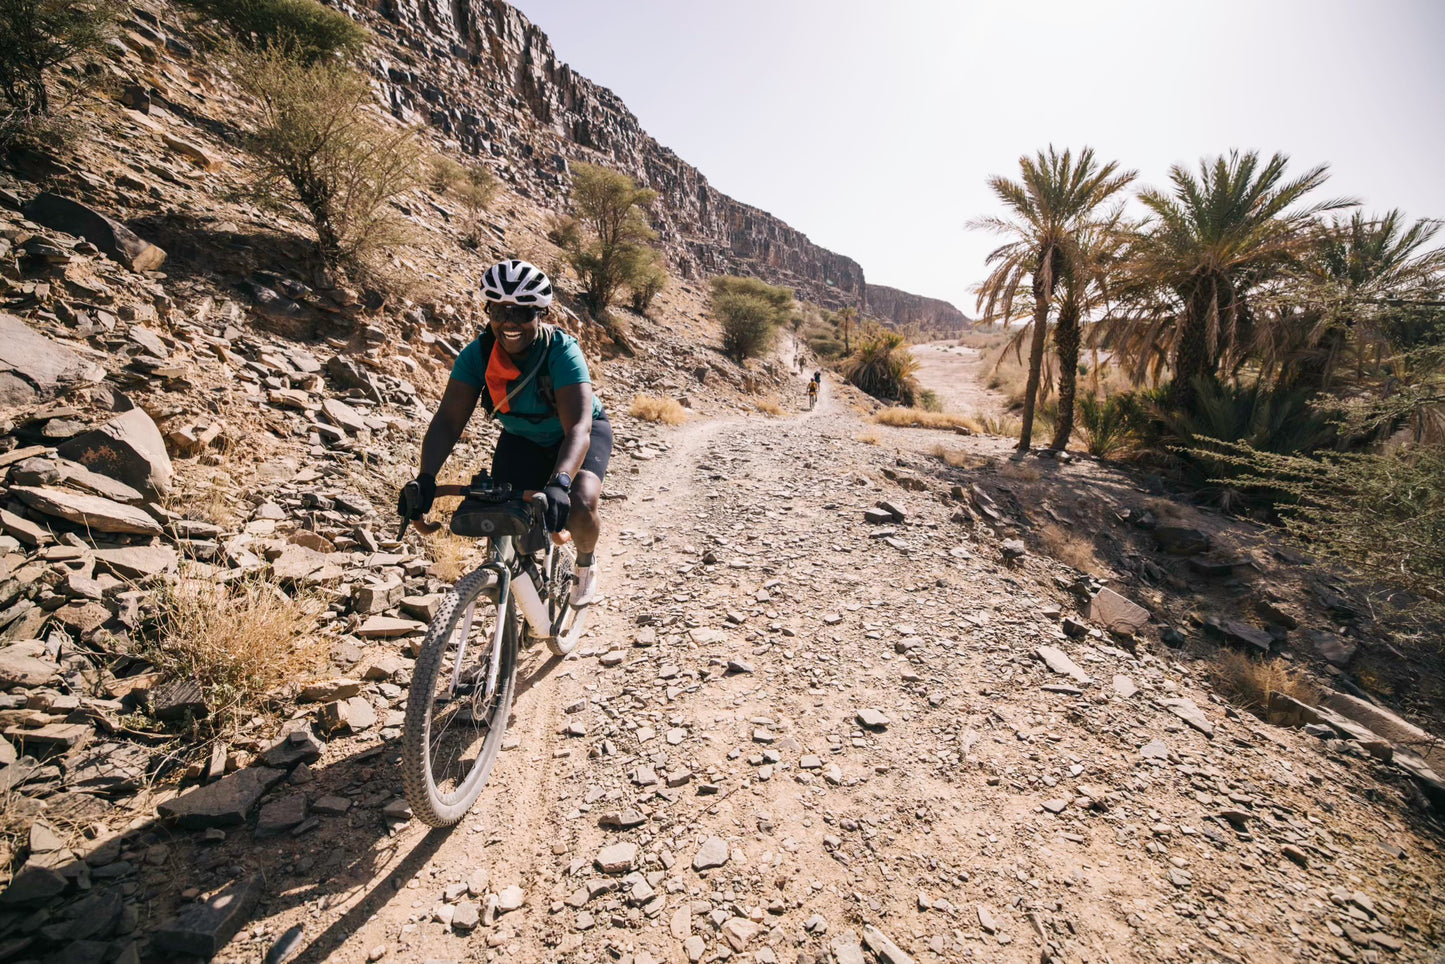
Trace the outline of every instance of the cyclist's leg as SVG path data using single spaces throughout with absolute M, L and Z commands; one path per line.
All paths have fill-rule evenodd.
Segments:
M 588 452 L 573 484 L 571 492 L 572 506 L 569 512 L 568 530 L 573 536 L 578 554 L 585 556 L 594 551 L 600 535 L 600 518 L 598 507 L 613 445 L 613 436 L 610 423 L 605 416 L 594 419 Z

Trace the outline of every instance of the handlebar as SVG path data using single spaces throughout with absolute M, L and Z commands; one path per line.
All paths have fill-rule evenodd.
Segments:
M 437 531 L 442 527 L 442 523 L 421 517 L 414 519 L 404 516 L 397 537 L 398 541 L 404 536 L 408 526 L 413 526 L 424 535 L 429 535 Z M 548 497 L 541 490 L 524 490 L 521 495 L 521 501 L 532 504 L 535 517 L 545 513 L 549 503 Z M 435 497 L 465 497 L 475 492 L 471 485 L 456 484 L 436 485 Z M 404 498 L 419 498 L 420 491 L 416 481 L 407 483 L 403 490 Z M 509 496 L 507 500 L 496 501 L 512 501 L 516 496 Z

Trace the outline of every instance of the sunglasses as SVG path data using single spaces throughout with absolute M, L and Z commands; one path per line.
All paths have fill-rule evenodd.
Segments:
M 488 313 L 491 318 L 499 323 L 526 324 L 530 322 L 540 315 L 542 310 L 535 306 L 498 303 L 491 303 L 488 308 Z

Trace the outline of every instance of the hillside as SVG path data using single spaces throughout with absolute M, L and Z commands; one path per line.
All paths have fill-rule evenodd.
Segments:
M 546 209 L 560 204 L 566 162 L 581 160 L 619 169 L 659 193 L 655 224 L 679 275 L 686 280 L 731 272 L 794 288 L 804 298 L 831 309 L 860 305 L 885 323 L 903 327 L 925 306 L 930 316 L 947 314 L 947 303 L 866 285 L 863 269 L 852 259 L 814 245 L 804 234 L 771 215 L 716 191 L 700 172 L 651 137 L 615 93 L 577 74 L 559 59 L 543 31 L 503 0 L 459 4 L 440 0 L 417 0 L 411 3 L 371 2 L 364 20 L 379 36 L 393 41 L 396 60 L 382 56 L 372 67 L 390 109 L 403 121 L 428 123 L 459 143 L 465 153 L 494 158 L 519 192 Z
M 616 98 L 557 64 L 539 31 L 502 3 L 406 1 L 354 9 L 376 32 L 366 60 L 402 121 L 430 120 L 490 158 L 503 182 L 478 245 L 462 243 L 456 199 L 424 184 L 399 199 L 414 238 L 392 258 L 387 283 L 357 285 L 310 267 L 307 226 L 241 199 L 248 158 L 236 146 L 244 101 L 211 47 L 217 32 L 166 0 L 136 0 L 104 55 L 113 90 L 80 102 L 85 134 L 63 154 L 20 153 L 0 178 L 0 961 L 343 961 L 896 964 L 964 961 L 1432 961 L 1445 938 L 1440 672 L 1405 661 L 1350 585 L 1256 525 L 1186 504 L 1154 479 L 1085 455 L 1011 462 L 1009 440 L 871 424 L 876 402 L 831 379 L 809 412 L 791 341 L 743 367 L 727 358 L 704 301 L 709 270 L 751 270 L 816 293 L 869 291 L 860 271 L 763 213 L 722 197 L 643 133 Z M 673 173 L 680 206 L 658 205 L 679 277 L 645 315 L 619 310 L 617 340 L 575 314 L 555 316 L 581 338 L 618 438 L 603 503 L 603 604 L 574 655 L 524 649 L 505 747 L 480 800 L 453 831 L 430 832 L 411 816 L 398 767 L 401 726 L 420 640 L 453 581 L 477 562 L 477 542 L 397 533 L 394 507 L 453 359 L 481 323 L 475 280 L 503 252 L 561 265 L 548 231 L 566 162 L 606 156 Z M 1264 697 L 1255 714 L 1218 686 L 1217 664 L 1235 648 L 1279 657 L 1306 686 Z M 978 353 L 934 345 L 922 372 L 939 391 L 977 381 Z M 488 458 L 497 429 L 475 417 L 444 474 L 459 481 Z M 882 288 L 909 323 L 950 319 L 947 305 Z M 687 420 L 666 426 L 630 414 L 639 393 L 679 402 Z M 216 666 L 242 666 L 254 679 L 216 678 Z M 576 278 L 557 271 L 565 308 Z

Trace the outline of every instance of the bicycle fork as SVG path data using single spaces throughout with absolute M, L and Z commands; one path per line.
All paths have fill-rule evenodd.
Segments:
M 491 653 L 486 683 L 481 692 L 481 701 L 474 700 L 474 705 L 489 706 L 497 686 L 506 621 L 505 605 L 511 582 L 510 573 L 505 566 L 495 563 L 489 563 L 481 567 L 497 573 L 497 594 L 498 616 L 490 645 Z M 448 697 L 454 696 L 460 685 L 462 670 L 466 662 L 466 651 L 475 614 L 476 602 L 474 598 L 468 605 L 463 617 L 457 655 L 453 666 Z

